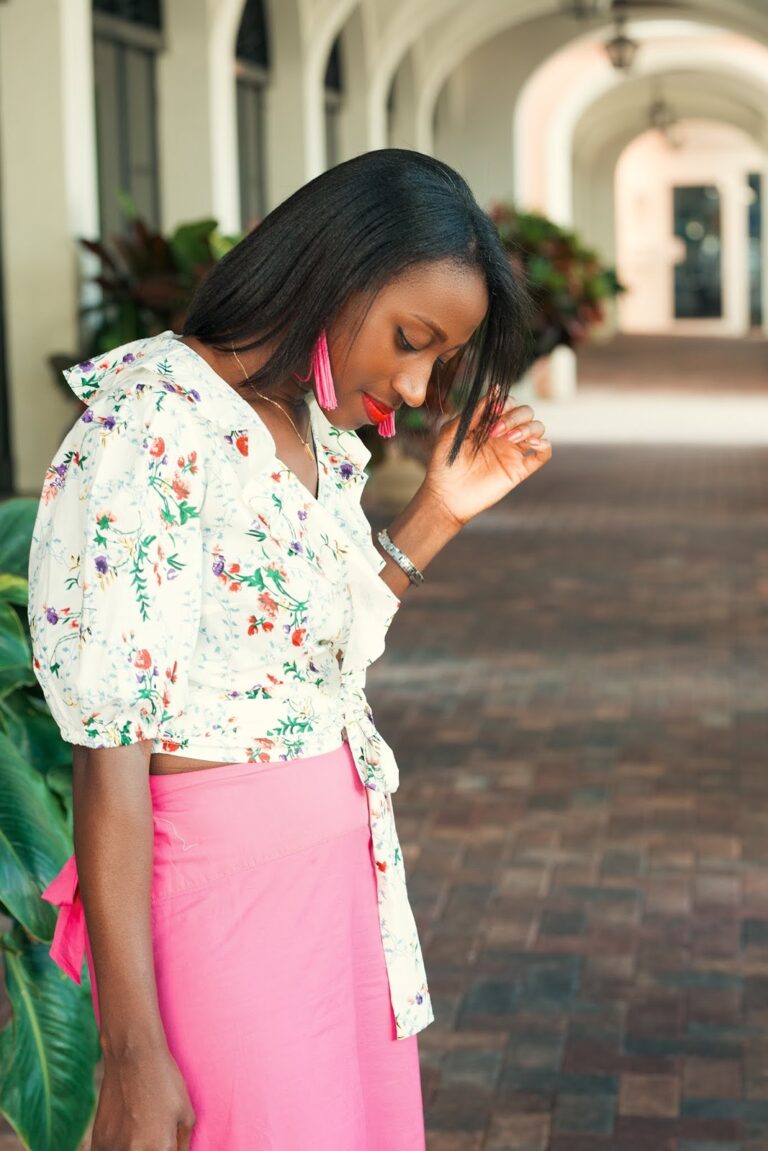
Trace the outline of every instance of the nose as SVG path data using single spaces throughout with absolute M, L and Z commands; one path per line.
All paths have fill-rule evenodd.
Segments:
M 393 390 L 402 398 L 403 403 L 411 407 L 419 407 L 424 403 L 431 374 L 431 368 L 420 370 L 413 368 L 407 373 L 399 373 L 393 378 L 392 383 Z

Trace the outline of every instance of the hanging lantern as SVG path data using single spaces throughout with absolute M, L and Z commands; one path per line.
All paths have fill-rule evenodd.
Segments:
M 625 20 L 623 16 L 618 15 L 613 37 L 605 45 L 605 50 L 612 65 L 619 72 L 626 73 L 631 69 L 639 47 L 638 43 L 626 34 L 625 27 Z

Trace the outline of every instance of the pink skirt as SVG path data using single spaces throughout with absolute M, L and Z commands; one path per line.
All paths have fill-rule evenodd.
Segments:
M 366 795 L 347 743 L 331 753 L 276 763 L 236 763 L 174 774 L 149 776 L 154 818 L 152 909 L 154 962 L 160 1009 L 169 1047 L 185 1079 L 197 1118 L 189 1151 L 424 1151 L 425 1141 L 417 1036 L 396 1040 L 380 929 Z M 91 976 L 95 1015 L 100 1020 L 95 980 L 73 855 L 43 896 L 60 907 L 51 955 L 79 983 L 84 952 Z

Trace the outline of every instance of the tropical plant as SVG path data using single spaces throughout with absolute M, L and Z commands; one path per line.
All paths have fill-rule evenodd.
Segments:
M 558 344 L 575 348 L 585 341 L 592 326 L 603 319 L 605 301 L 624 291 L 614 269 L 604 264 L 596 251 L 585 245 L 576 232 L 562 227 L 540 213 L 521 211 L 509 203 L 495 203 L 489 212 L 512 262 L 524 276 L 535 305 L 536 356 L 548 355 Z
M 26 609 L 28 556 L 38 500 L 18 498 L 0 504 L 0 912 L 5 930 L 0 939 L 10 1020 L 0 1033 L 0 1109 L 29 1151 L 76 1151 L 82 1142 L 95 1105 L 94 1069 L 100 1053 L 86 967 L 79 987 L 47 955 L 55 924 L 56 909 L 41 898 L 41 892 L 56 875 L 72 851 L 71 750 L 59 734 L 34 675 Z
M 70 355 L 60 354 L 50 357 L 58 384 L 71 396 L 68 386 L 61 376 L 61 371 L 76 361 L 88 360 L 125 343 L 171 329 L 179 331 L 195 289 L 211 266 L 236 244 L 241 237 L 223 235 L 212 218 L 180 224 L 168 238 L 154 230 L 137 214 L 129 198 L 120 198 L 128 224 L 125 234 L 112 237 L 109 241 L 80 239 L 81 246 L 99 260 L 99 269 L 92 282 L 98 290 L 98 301 L 84 305 L 81 311 L 85 341 L 80 351 Z

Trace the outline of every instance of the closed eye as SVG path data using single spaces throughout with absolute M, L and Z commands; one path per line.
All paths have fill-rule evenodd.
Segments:
M 417 354 L 426 350 L 414 347 L 406 337 L 402 327 L 398 326 L 397 332 L 399 348 L 404 351 Z M 459 346 L 449 358 L 436 357 L 435 362 L 440 368 L 446 367 L 462 350 L 463 346 Z

